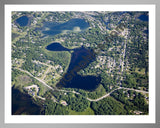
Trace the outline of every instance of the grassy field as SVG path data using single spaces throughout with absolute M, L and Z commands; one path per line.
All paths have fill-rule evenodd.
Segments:
M 135 72 L 143 75 L 145 74 L 145 68 L 141 69 L 141 70 L 138 68 L 137 69 L 136 67 Z
M 97 89 L 92 92 L 88 92 L 88 98 L 95 99 L 96 99 L 106 94 L 105 87 L 104 89 L 103 85 L 100 84 L 97 88 Z
M 78 112 L 71 110 L 69 110 L 69 115 L 94 115 L 94 111 L 89 107 L 86 109 L 84 109 L 86 110 L 82 112 Z

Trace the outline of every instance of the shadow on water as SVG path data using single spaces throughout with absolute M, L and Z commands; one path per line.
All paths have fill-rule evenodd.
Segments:
M 12 89 L 12 115 L 24 115 L 22 114 L 27 115 L 43 115 L 43 113 L 41 113 L 41 107 L 37 105 L 34 102 L 33 104 L 33 100 L 32 97 L 27 94 L 20 92 L 17 88 L 16 90 L 13 86 Z

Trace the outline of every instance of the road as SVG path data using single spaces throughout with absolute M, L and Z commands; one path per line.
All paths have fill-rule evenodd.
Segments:
M 123 88 L 121 87 L 118 88 L 114 90 L 109 93 L 108 93 L 101 97 L 97 99 L 93 99 L 87 98 L 87 100 L 96 102 L 105 98 L 109 96 L 110 96 L 110 94 L 117 90 Z
M 47 66 L 51 68 L 56 69 L 56 67 L 42 62 L 34 60 L 33 62 L 32 60 L 33 63 L 40 64 Z
M 129 88 L 120 87 L 118 88 L 113 90 L 109 93 L 108 93 L 103 96 L 99 98 L 95 99 L 85 98 L 90 101 L 95 102 L 99 101 L 109 96 L 110 96 L 110 94 L 117 90 L 122 89 L 128 90 L 132 90 L 140 93 L 150 93 L 142 90 L 140 90 Z
M 124 48 L 123 53 L 124 51 L 123 56 L 122 66 L 121 64 L 122 69 L 121 70 L 123 75 L 124 62 L 125 55 L 126 49 L 126 47 L 127 41 L 125 40 Z
M 109 96 L 110 96 L 110 94 L 117 90 L 122 89 L 128 90 L 132 90 L 140 93 L 150 93 L 142 90 L 139 90 L 131 88 L 119 87 L 115 89 L 101 97 L 96 99 L 91 99 L 87 97 L 85 97 L 86 99 L 92 102 L 96 102 L 101 100 Z M 55 89 L 48 85 L 42 80 L 34 76 L 29 72 L 25 70 L 18 68 L 14 68 L 26 73 L 32 77 L 36 79 L 40 82 L 44 84 L 43 85 L 47 86 L 48 88 L 54 91 L 54 90 L 58 91 L 69 92 L 80 95 L 82 95 L 78 92 L 74 91 L 70 91 L 58 89 L 57 88 Z
M 18 68 L 14 68 L 16 69 L 26 73 L 32 77 L 36 79 L 44 85 L 48 87 L 50 89 L 54 91 L 54 90 L 59 91 L 66 92 L 70 92 L 76 94 L 81 94 L 75 91 L 70 91 L 58 89 L 57 88 L 55 89 L 48 85 L 42 80 L 41 79 L 34 76 L 29 72 L 25 70 Z
M 54 91 L 54 90 L 51 86 L 47 85 L 44 81 L 34 76 L 29 72 L 25 70 L 18 68 L 14 68 L 17 69 L 21 71 L 26 73 L 32 77 L 36 79 L 44 85 L 46 86 L 50 89 Z
M 42 80 L 44 80 L 46 76 L 46 75 L 49 71 L 51 68 L 51 67 L 50 65 L 44 74 Z
M 122 87 L 122 89 L 131 90 L 141 93 L 149 93 L 149 92 L 141 90 L 134 89 L 130 88 L 126 88 Z

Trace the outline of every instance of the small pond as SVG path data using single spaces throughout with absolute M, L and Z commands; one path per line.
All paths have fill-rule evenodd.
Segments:
M 21 17 L 17 19 L 16 18 L 16 23 L 17 23 L 22 27 L 27 26 L 29 22 L 29 18 L 27 16 L 23 16 Z

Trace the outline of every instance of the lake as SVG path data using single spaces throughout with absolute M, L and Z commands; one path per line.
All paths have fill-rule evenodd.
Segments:
M 55 43 L 57 42 L 53 43 L 47 46 L 46 49 L 50 51 L 70 51 L 70 50 L 64 47 L 59 43 Z
M 17 23 L 22 27 L 27 26 L 29 23 L 29 18 L 27 16 L 23 16 L 21 17 L 17 19 L 16 18 L 16 23 Z
M 63 23 L 51 22 L 43 22 L 43 27 L 41 28 L 37 28 L 37 29 L 42 31 L 43 34 L 48 35 L 54 35 L 62 33 L 71 32 L 71 31 L 75 32 L 79 32 L 83 31 L 89 27 L 89 23 L 84 20 L 86 19 L 82 19 L 76 18 Z
M 142 31 L 147 34 L 149 33 L 148 29 L 146 30 Z
M 143 21 L 148 21 L 149 17 L 148 19 L 148 15 L 140 15 L 138 18 Z
M 33 104 L 32 97 L 30 95 L 20 92 L 19 90 L 14 88 L 13 86 L 12 88 L 12 115 L 19 115 L 23 114 L 32 115 L 41 115 L 44 113 L 41 113 L 41 107 L 37 105 L 34 102 Z
M 78 74 L 77 73 L 77 72 L 86 67 L 92 62 L 95 60 L 95 55 L 93 51 L 85 48 L 84 47 L 80 47 L 80 48 L 71 49 L 75 52 L 72 52 L 71 58 L 71 62 L 70 63 L 67 71 L 63 76 L 62 78 L 56 86 L 60 88 L 61 87 L 70 88 L 74 88 L 86 90 L 90 91 L 95 90 L 100 82 L 100 77 L 94 76 L 82 76 Z M 59 45 L 61 45 L 62 44 L 57 45 L 57 43 L 53 43 L 49 45 L 48 44 L 47 48 L 53 51 L 60 51 L 64 50 L 64 49 L 63 45 L 61 48 L 62 48 L 61 50 Z M 65 50 L 68 51 L 69 49 Z M 56 48 L 57 46 L 57 50 Z M 52 48 L 53 47 L 55 48 Z

